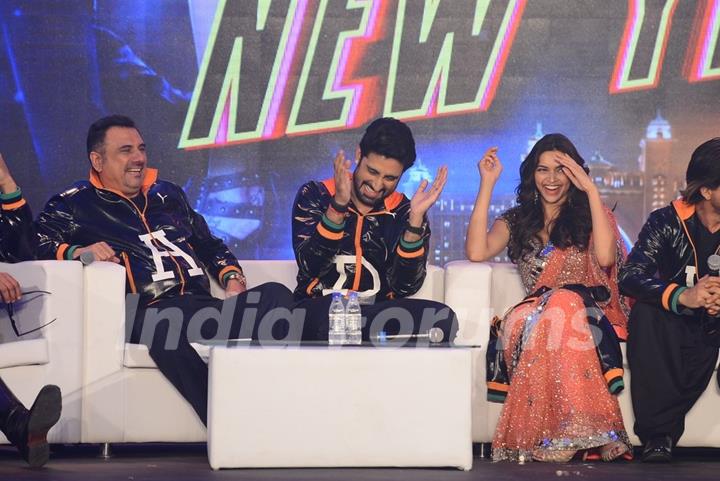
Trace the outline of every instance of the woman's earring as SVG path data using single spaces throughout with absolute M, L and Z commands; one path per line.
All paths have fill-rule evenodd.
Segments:
M 538 203 L 539 197 L 537 189 L 534 193 L 533 201 L 534 203 Z

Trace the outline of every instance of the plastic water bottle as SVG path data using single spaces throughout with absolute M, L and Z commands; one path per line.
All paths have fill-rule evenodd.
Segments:
M 345 310 L 342 299 L 341 293 L 337 292 L 333 292 L 332 299 L 329 310 L 329 328 L 328 341 L 330 345 L 341 345 L 346 343 L 346 333 Z
M 354 291 L 351 291 L 345 309 L 346 334 L 347 344 L 359 345 L 362 341 L 361 334 L 361 310 L 358 298 L 358 293 Z

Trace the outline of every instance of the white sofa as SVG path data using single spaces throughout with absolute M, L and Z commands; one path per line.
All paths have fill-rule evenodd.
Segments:
M 475 384 L 473 426 L 473 438 L 475 442 L 491 442 L 502 404 L 486 402 L 485 375 L 485 356 L 489 332 L 489 322 L 493 315 L 502 316 L 505 311 L 523 298 L 525 294 L 516 267 L 510 264 L 475 263 L 467 261 L 455 261 L 446 265 L 446 291 L 445 302 L 459 314 L 474 316 L 473 326 L 478 329 L 476 340 L 481 345 L 476 361 L 474 375 Z M 686 418 L 686 426 L 684 434 L 679 442 L 679 446 L 692 447 L 720 447 L 720 422 L 717 422 L 717 411 L 720 404 L 720 390 L 714 376 L 710 384 Z M 634 435 L 633 428 L 634 419 L 630 394 L 631 374 L 626 363 L 625 368 L 625 390 L 618 396 L 626 429 L 633 443 L 639 445 L 641 441 Z M 625 352 L 624 342 L 621 349 Z
M 49 442 L 58 443 L 77 443 L 81 441 L 82 388 L 83 378 L 83 294 L 82 267 L 79 262 L 33 261 L 14 264 L 0 263 L 0 272 L 7 272 L 17 279 L 23 292 L 42 290 L 51 294 L 28 294 L 15 304 L 14 316 L 22 333 L 47 324 L 44 328 L 18 338 L 12 329 L 4 304 L 0 312 L 0 376 L 22 402 L 29 408 L 42 385 L 57 384 L 62 392 L 62 414 L 59 421 L 48 433 Z M 7 443 L 6 438 L 0 433 L 0 442 Z
M 206 440 L 205 429 L 189 406 L 157 370 L 145 347 L 125 343 L 125 269 L 115 264 L 98 262 L 84 268 L 79 262 L 55 261 L 37 261 L 17 264 L 0 264 L 0 271 L 10 272 L 20 280 L 22 285 L 49 291 L 35 325 L 58 319 L 40 331 L 20 340 L 12 338 L 7 315 L 0 312 L 0 344 L 0 375 L 22 401 L 29 405 L 42 385 L 52 383 L 59 385 L 63 393 L 63 412 L 60 421 L 49 433 L 49 441 L 64 443 L 157 442 L 193 442 Z M 500 315 L 524 296 L 516 268 L 512 265 L 454 261 L 442 268 L 430 266 L 426 282 L 416 297 L 447 302 L 458 314 L 460 326 L 456 343 L 470 347 L 473 359 L 472 402 L 472 436 L 475 443 L 491 442 L 501 405 L 486 402 L 485 375 L 485 356 L 490 320 L 494 314 Z M 720 423 L 713 422 L 720 399 L 720 391 L 714 378 L 686 419 L 686 430 L 680 441 L 681 446 L 720 447 Z M 242 261 L 250 287 L 269 281 L 278 281 L 292 288 L 295 284 L 296 264 L 292 261 Z M 626 389 L 619 397 L 626 426 L 634 443 L 640 443 L 632 434 L 633 419 L 629 391 L 630 373 L 626 371 Z M 214 285 L 214 293 L 219 296 L 223 292 Z M 21 316 L 19 322 L 26 326 L 27 319 Z M 0 443 L 6 441 L 0 434 Z
M 156 368 L 145 346 L 125 344 L 125 270 L 121 266 L 104 262 L 96 262 L 84 268 L 85 326 L 82 441 L 90 443 L 138 442 L 196 442 L 206 440 L 206 430 L 190 406 Z M 250 288 L 272 280 L 294 288 L 297 268 L 295 261 L 241 261 Z M 442 268 L 429 266 L 427 279 L 415 297 L 442 301 L 444 290 L 444 272 Z M 212 290 L 217 297 L 222 297 L 222 292 L 216 284 Z M 207 350 L 197 346 L 200 355 L 207 355 Z

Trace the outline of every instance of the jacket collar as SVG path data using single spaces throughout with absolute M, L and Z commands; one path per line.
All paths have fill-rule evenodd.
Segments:
M 402 193 L 395 191 L 385 198 L 384 201 L 385 211 L 390 212 L 398 206 L 402 200 L 404 196 Z M 330 195 L 333 196 L 335 195 L 336 189 L 334 178 L 323 180 L 322 183 L 327 189 Z
M 672 202 L 672 205 L 678 216 L 684 232 L 692 249 L 695 266 L 699 267 L 697 251 L 688 227 L 687 222 L 696 212 L 695 205 L 686 203 L 681 199 L 677 199 Z M 695 279 L 699 277 L 696 272 Z
M 89 181 L 96 188 L 109 191 L 124 197 L 128 197 L 126 195 L 116 190 L 105 187 L 100 179 L 98 173 L 91 167 L 89 175 Z M 141 187 L 141 191 L 146 192 L 157 180 L 158 174 L 158 170 L 153 168 L 146 168 L 146 173 Z
M 687 203 L 681 199 L 677 199 L 672 202 L 672 205 L 678 215 L 682 221 L 686 221 L 695 214 L 695 205 Z

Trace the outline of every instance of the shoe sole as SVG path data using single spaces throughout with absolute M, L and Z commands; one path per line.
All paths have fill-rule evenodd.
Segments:
M 672 460 L 672 456 L 661 454 L 656 454 L 652 455 L 645 456 L 641 458 L 642 462 L 647 463 L 659 463 L 657 464 L 666 463 L 670 463 Z
M 47 441 L 47 432 L 56 424 L 60 417 L 62 406 L 62 399 L 60 390 L 57 386 L 51 385 L 47 385 L 41 389 L 30 411 L 28 422 L 28 431 L 26 460 L 31 467 L 39 467 L 44 465 L 49 459 L 49 445 Z

